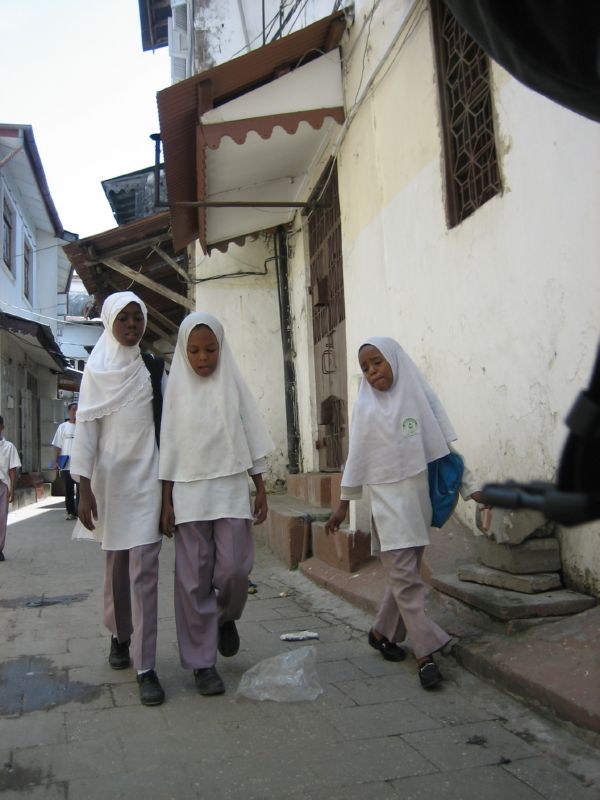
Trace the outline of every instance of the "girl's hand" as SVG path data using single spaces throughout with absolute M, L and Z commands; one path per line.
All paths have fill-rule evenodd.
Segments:
M 13 502 L 14 498 L 14 491 L 12 487 L 9 487 L 8 492 L 8 502 L 9 504 Z
M 98 519 L 96 499 L 91 489 L 89 480 L 82 477 L 80 483 L 78 514 L 79 519 L 86 529 L 91 531 L 95 530 L 94 521 Z
M 477 503 L 482 504 L 482 492 L 480 491 L 475 491 L 477 492 L 473 492 L 470 496 L 470 499 L 474 500 Z M 492 508 L 492 506 L 488 505 L 483 505 L 484 508 Z
M 257 490 L 254 505 L 254 525 L 260 524 L 266 520 L 268 511 L 266 492 L 263 488 Z
M 163 502 L 161 511 L 160 526 L 161 533 L 171 539 L 175 531 L 175 519 L 173 505 L 170 503 Z
M 327 535 L 338 530 L 340 526 L 346 517 L 349 503 L 346 501 L 342 500 L 336 510 L 325 524 L 325 530 Z

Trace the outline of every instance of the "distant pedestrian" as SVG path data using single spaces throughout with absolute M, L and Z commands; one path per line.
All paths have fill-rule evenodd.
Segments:
M 78 502 L 78 491 L 77 484 L 71 476 L 70 467 L 70 459 L 76 428 L 77 402 L 71 402 L 68 406 L 68 419 L 59 425 L 52 442 L 54 449 L 54 469 L 59 472 L 64 484 L 65 496 L 66 520 L 73 520 L 77 518 Z
M 417 663 L 421 686 L 432 689 L 443 678 L 432 656 L 450 643 L 452 637 L 425 614 L 425 588 L 419 573 L 425 546 L 429 544 L 432 509 L 429 493 L 427 464 L 448 454 L 456 435 L 440 401 L 410 358 L 395 340 L 374 336 L 361 345 L 358 356 L 363 376 L 353 414 L 348 457 L 342 478 L 341 502 L 326 524 L 327 533 L 336 531 L 345 518 L 350 500 L 360 499 L 364 486 L 369 488 L 372 522 L 372 544 L 374 553 L 379 553 L 389 583 L 367 641 L 389 661 L 402 661 L 407 653 L 398 645 L 408 634 Z M 461 491 L 462 497 L 480 501 L 481 493 L 467 483 L 473 480 L 466 470 Z
M 163 482 L 162 532 L 175 534 L 175 614 L 181 663 L 184 668 L 193 670 L 197 690 L 204 695 L 222 694 L 226 689 L 216 669 L 217 650 L 225 657 L 236 655 L 240 645 L 236 622 L 241 616 L 246 602 L 254 552 L 252 525 L 262 523 L 267 517 L 267 499 L 262 475 L 266 470 L 266 455 L 274 446 L 254 400 L 236 364 L 225 337 L 222 325 L 209 314 L 198 312 L 188 316 L 181 325 L 165 395 L 161 435 L 160 476 Z M 256 498 L 251 509 L 248 475 L 256 487 Z
M 16 447 L 4 438 L 4 419 L 0 415 L 0 562 L 5 561 L 4 550 L 6 538 L 7 526 L 8 508 L 9 504 L 13 502 L 16 485 L 17 471 L 21 464 Z
M 140 353 L 139 343 L 146 327 L 147 312 L 144 303 L 132 291 L 111 294 L 104 302 L 101 315 L 105 330 L 92 351 L 83 374 L 77 418 L 77 432 L 71 456 L 71 472 L 80 483 L 79 520 L 74 532 L 74 538 L 95 538 L 106 552 L 104 596 L 104 623 L 112 633 L 109 662 L 113 669 L 130 667 L 129 641 L 133 635 L 133 664 L 136 669 L 141 702 L 147 706 L 163 703 L 164 693 L 155 671 L 157 628 L 157 592 L 161 536 L 159 528 L 161 505 L 161 486 L 158 476 L 158 435 L 162 397 L 163 361 Z

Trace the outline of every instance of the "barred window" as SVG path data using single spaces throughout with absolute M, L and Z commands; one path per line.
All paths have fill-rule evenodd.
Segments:
M 24 241 L 23 264 L 23 289 L 25 297 L 31 302 L 32 300 L 32 290 L 33 286 L 32 273 L 33 267 L 32 250 L 27 241 Z
M 3 259 L 8 269 L 12 271 L 13 267 L 13 238 L 14 216 L 11 208 L 7 201 L 4 199 L 3 208 L 2 243 L 2 251 Z
M 434 41 L 436 55 L 445 159 L 447 220 L 450 228 L 456 226 L 501 190 L 501 186 L 495 142 L 488 59 L 485 53 L 460 25 L 447 6 L 440 0 L 431 0 Z

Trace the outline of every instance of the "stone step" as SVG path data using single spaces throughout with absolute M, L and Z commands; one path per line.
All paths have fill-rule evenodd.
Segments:
M 300 562 L 311 554 L 312 548 L 312 526 L 315 521 L 326 522 L 330 515 L 330 509 L 312 505 L 289 495 L 280 495 L 272 494 L 268 496 L 269 512 L 265 522 L 254 528 L 255 534 L 266 545 L 291 569 L 296 568 Z
M 347 572 L 355 572 L 359 566 L 371 560 L 371 538 L 370 534 L 343 528 L 331 534 L 326 534 L 324 522 L 312 522 L 312 555 L 327 564 Z
M 470 564 L 459 567 L 457 575 L 460 580 L 530 594 L 545 592 L 563 587 L 559 572 L 527 574 L 514 574 L 477 564 Z
M 562 589 L 535 594 L 530 594 L 461 581 L 456 574 L 433 575 L 429 581 L 437 590 L 482 611 L 491 617 L 500 620 L 508 620 L 571 615 L 594 607 L 597 602 L 596 598 L 566 589 Z
M 475 542 L 475 549 L 478 560 L 485 566 L 515 574 L 527 574 L 559 571 L 561 567 L 560 553 L 558 541 L 554 538 L 535 538 L 527 540 L 517 545 L 510 545 L 495 542 L 484 536 L 477 536 Z
M 339 488 L 341 480 L 341 473 L 314 472 L 310 473 L 287 474 L 287 495 L 317 507 L 331 508 L 333 500 L 337 497 L 336 506 L 339 501 Z

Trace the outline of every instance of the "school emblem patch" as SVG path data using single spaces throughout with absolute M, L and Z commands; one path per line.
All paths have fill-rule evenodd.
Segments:
M 419 433 L 420 429 L 418 420 L 412 417 L 407 417 L 402 420 L 402 432 L 404 436 L 408 437 L 413 436 Z

